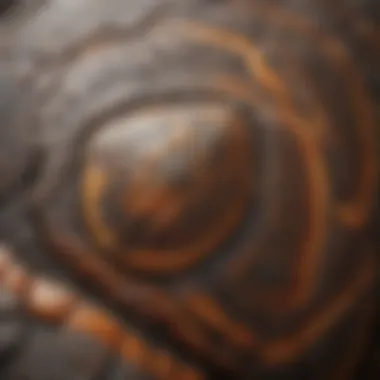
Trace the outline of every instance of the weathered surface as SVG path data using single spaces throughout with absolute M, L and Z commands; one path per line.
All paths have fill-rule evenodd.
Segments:
M 378 214 L 380 55 L 379 6 L 377 2 L 297 0 L 289 1 L 133 0 L 40 0 L 9 9 L 0 22 L 0 121 L 0 240 L 7 244 L 0 252 L 0 375 L 6 379 L 176 379 L 325 379 L 378 378 L 376 338 L 379 299 Z

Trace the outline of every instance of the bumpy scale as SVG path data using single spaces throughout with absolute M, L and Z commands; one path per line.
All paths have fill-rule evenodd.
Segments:
M 33 0 L 4 5 L 0 22 L 0 355 L 0 378 L 38 380 L 129 380 L 298 379 L 322 380 L 375 379 L 380 378 L 379 319 L 379 188 L 380 10 L 377 0 L 358 1 L 290 0 Z

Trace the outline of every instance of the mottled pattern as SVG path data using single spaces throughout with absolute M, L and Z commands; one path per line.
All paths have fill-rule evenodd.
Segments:
M 31 0 L 7 10 L 0 21 L 0 240 L 6 244 L 0 253 L 0 377 L 7 380 L 168 379 L 178 380 L 249 379 L 369 380 L 378 378 L 379 262 L 379 207 L 380 11 L 375 1 L 286 0 L 174 0 Z

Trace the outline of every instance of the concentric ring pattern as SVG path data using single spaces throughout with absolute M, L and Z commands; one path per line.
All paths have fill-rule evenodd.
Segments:
M 305 9 L 284 9 L 259 2 L 191 2 L 168 8 L 135 33 L 116 22 L 113 29 L 106 19 L 68 47 L 64 41 L 46 59 L 43 46 L 33 57 L 45 56 L 44 87 L 43 106 L 40 117 L 47 154 L 47 166 L 37 190 L 41 235 L 64 262 L 88 276 L 100 292 L 118 301 L 126 309 L 140 316 L 146 329 L 154 322 L 167 327 L 168 341 L 176 341 L 184 350 L 216 367 L 241 373 L 296 373 L 292 364 L 302 362 L 324 378 L 343 378 L 357 361 L 356 348 L 365 345 L 374 274 L 374 252 L 366 232 L 371 219 L 377 188 L 376 124 L 373 101 L 367 83 L 366 67 L 339 27 L 315 17 L 327 10 L 310 1 Z M 338 358 L 333 364 L 325 358 L 335 354 Z

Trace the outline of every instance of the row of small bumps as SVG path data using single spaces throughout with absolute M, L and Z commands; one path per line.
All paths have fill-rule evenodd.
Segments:
M 28 313 L 39 320 L 59 327 L 63 330 L 90 336 L 100 342 L 111 351 L 118 353 L 125 362 L 151 375 L 154 379 L 203 380 L 203 375 L 196 370 L 179 362 L 166 351 L 150 347 L 141 337 L 125 328 L 109 314 L 101 309 L 84 301 L 74 292 L 51 280 L 31 276 L 24 268 L 13 261 L 11 250 L 6 247 L 0 247 L 0 288 L 13 294 L 21 302 Z

